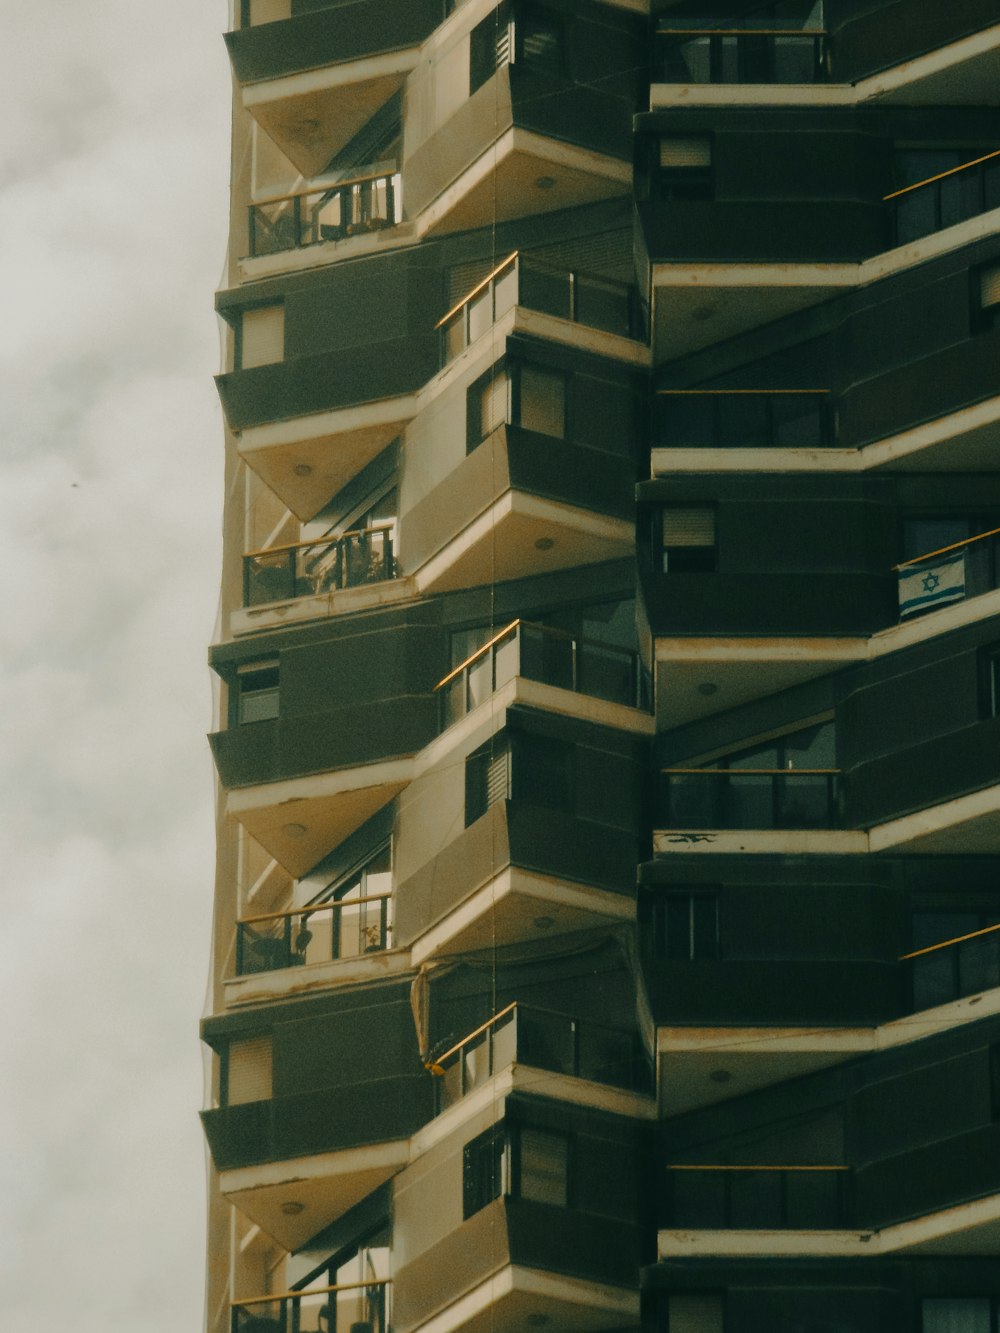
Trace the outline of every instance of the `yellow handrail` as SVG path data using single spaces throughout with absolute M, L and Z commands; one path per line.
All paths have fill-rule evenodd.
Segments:
M 791 1171 L 814 1172 L 845 1172 L 851 1170 L 850 1166 L 840 1165 L 780 1165 L 692 1164 L 668 1164 L 665 1169 L 679 1171 Z
M 316 183 L 279 195 L 250 200 L 252 206 L 264 206 L 310 195 L 328 193 L 355 185 L 367 183 L 371 181 L 386 179 L 399 174 L 398 166 L 389 170 L 385 170 L 355 177 L 332 181 L 328 183 Z
M 474 287 L 435 324 L 435 329 L 441 328 L 448 321 L 485 287 L 506 267 L 518 258 L 519 251 L 514 251 Z
M 379 525 L 332 535 L 328 534 L 324 536 L 257 550 L 244 553 L 244 559 L 254 558 L 282 553 L 314 546 L 331 546 L 351 538 L 361 537 L 381 532 L 391 531 L 394 521 L 389 520 Z
M 904 955 L 900 956 L 899 961 L 904 961 L 946 948 L 965 941 L 998 931 L 1000 931 L 1000 923 L 971 932 L 967 934 L 920 949 Z
M 883 202 L 891 200 L 936 181 L 966 170 L 983 162 L 1000 156 L 1000 149 L 994 151 L 950 169 L 895 191 L 883 197 Z
M 344 1291 L 389 1285 L 393 1279 L 384 1278 L 382 1279 L 371 1279 L 361 1282 L 341 1284 L 276 1293 L 250 1298 L 240 1298 L 229 1302 L 231 1308 L 266 1303 L 288 1299 L 296 1299 L 307 1296 L 322 1295 Z
M 892 567 L 894 571 L 898 571 L 932 558 L 960 548 L 992 536 L 1000 535 L 1000 528 L 996 528 L 927 553 Z
M 425 1068 L 437 1076 L 443 1076 L 446 1071 L 442 1067 L 442 1063 L 460 1050 L 476 1037 L 493 1026 L 502 1018 L 517 1008 L 517 1002 L 515 1001 L 489 1019 L 464 1037 L 432 1062 L 425 1064 Z
M 387 901 L 391 900 L 393 894 L 383 894 L 352 899 L 332 900 L 322 903 L 308 904 L 301 907 L 239 918 L 236 924 L 242 925 L 297 916 L 306 916 L 325 909 L 342 909 L 348 907 L 361 905 L 365 903 Z
M 492 647 L 509 633 L 519 627 L 521 620 L 517 619 L 506 626 L 485 644 L 472 654 L 437 683 L 434 688 L 435 692 L 451 681 L 475 661 L 489 651 Z

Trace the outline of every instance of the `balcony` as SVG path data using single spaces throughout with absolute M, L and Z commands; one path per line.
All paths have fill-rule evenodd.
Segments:
M 231 1333 L 332 1333 L 336 1330 L 355 1330 L 359 1333 L 391 1333 L 390 1312 L 391 1278 L 378 1278 L 364 1282 L 322 1286 L 239 1300 L 232 1303 Z
M 648 1061 L 635 1034 L 566 1015 L 514 1002 L 427 1065 L 435 1077 L 435 1114 L 440 1114 L 486 1083 L 497 1072 L 515 1063 L 632 1092 L 650 1093 L 652 1080 Z
M 662 770 L 656 826 L 660 830 L 833 830 L 840 826 L 840 770 L 824 768 L 670 768 Z
M 908 964 L 910 1001 L 914 1012 L 946 1004 L 1000 986 L 1000 925 L 990 925 L 980 930 L 903 955 L 900 961 Z
M 249 256 L 253 258 L 287 252 L 321 244 L 333 244 L 352 237 L 393 227 L 402 221 L 401 177 L 393 165 L 363 175 L 252 203 L 249 209 Z
M 242 976 L 360 956 L 389 949 L 392 943 L 392 894 L 379 894 L 322 903 L 249 917 L 237 922 L 236 949 L 236 976 Z
M 391 522 L 346 533 L 333 538 L 324 537 L 249 553 L 243 556 L 243 606 L 247 608 L 309 596 L 328 595 L 338 591 L 395 579 L 398 574 L 398 565 L 394 555 L 395 523 Z
M 486 332 L 505 314 L 517 305 L 621 337 L 635 340 L 642 337 L 636 290 L 633 285 L 583 273 L 559 269 L 515 251 L 479 283 L 437 323 L 441 338 L 441 363 L 443 368 Z
M 891 206 L 893 245 L 901 246 L 1000 207 L 1000 149 L 888 194 L 884 200 Z
M 824 29 L 761 27 L 757 28 L 726 28 L 723 20 L 713 28 L 663 28 L 656 34 L 653 81 L 674 84 L 815 84 L 825 82 L 828 77 L 827 35 Z
M 941 606 L 975 597 L 1000 587 L 1000 527 L 968 538 L 906 561 L 895 567 L 899 578 L 899 608 L 900 620 L 936 609 Z
M 573 636 L 565 632 L 517 619 L 446 676 L 435 687 L 440 699 L 442 731 L 462 718 L 518 676 L 572 692 L 632 708 L 644 708 L 644 690 L 637 654 L 626 649 Z
M 663 1205 L 666 1227 L 689 1230 L 838 1230 L 848 1226 L 850 1171 L 846 1166 L 825 1166 L 683 1165 L 671 1164 L 666 1167 L 666 1187 Z
M 417 66 L 420 45 L 442 19 L 441 0 L 358 0 L 350 5 L 310 6 L 294 3 L 292 12 L 269 22 L 248 23 L 225 38 L 245 109 L 307 178 L 320 171 L 401 87 L 409 73 Z

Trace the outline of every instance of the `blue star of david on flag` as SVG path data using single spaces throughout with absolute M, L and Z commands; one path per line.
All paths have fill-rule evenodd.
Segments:
M 899 570 L 899 601 L 901 618 L 931 607 L 963 599 L 965 595 L 965 554 L 961 552 L 906 566 Z

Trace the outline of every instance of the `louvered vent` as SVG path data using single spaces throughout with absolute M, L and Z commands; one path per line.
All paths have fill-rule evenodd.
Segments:
M 270 1036 L 232 1042 L 229 1050 L 228 1069 L 228 1105 L 237 1105 L 267 1100 L 272 1097 L 272 1044 Z

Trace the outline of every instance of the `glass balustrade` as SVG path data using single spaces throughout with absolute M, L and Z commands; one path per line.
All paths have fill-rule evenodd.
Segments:
M 829 391 L 824 390 L 660 390 L 653 402 L 653 448 L 822 448 L 834 444 L 833 416 Z
M 368 174 L 252 204 L 249 210 L 249 245 L 251 258 L 295 250 L 326 242 L 334 242 L 397 225 L 402 219 L 401 177 L 394 166 L 383 166 Z
M 914 1011 L 935 1007 L 1000 986 L 1000 925 L 993 925 L 971 933 L 965 937 L 943 942 L 905 956 L 909 971 L 911 1005 Z
M 248 607 L 351 588 L 395 578 L 398 572 L 395 556 L 395 523 L 380 526 L 249 553 L 243 557 L 243 605 Z
M 240 976 L 358 956 L 388 949 L 392 943 L 392 894 L 375 894 L 367 897 L 356 896 L 248 918 L 237 923 L 236 950 L 236 975 Z
M 508 257 L 446 314 L 437 326 L 441 337 L 441 364 L 445 366 L 516 305 L 624 337 L 639 338 L 641 334 L 636 293 L 633 285 L 595 275 L 560 269 L 521 253 L 514 253 Z
M 850 1172 L 843 1167 L 700 1166 L 669 1165 L 666 1170 L 665 1212 L 667 1226 L 697 1229 L 836 1229 L 847 1225 Z
M 948 169 L 889 194 L 885 200 L 891 209 L 894 246 L 899 246 L 921 238 L 1000 206 L 1000 149 L 966 163 Z
M 441 700 L 441 726 L 443 730 L 478 706 L 514 677 L 520 676 L 581 694 L 632 707 L 643 707 L 643 689 L 636 652 L 573 636 L 565 632 L 524 621 L 514 621 L 435 686 Z
M 636 1034 L 571 1016 L 514 1003 L 427 1064 L 436 1077 L 436 1113 L 440 1113 L 485 1083 L 493 1074 L 515 1062 L 623 1089 L 646 1092 L 652 1087 L 650 1065 Z

